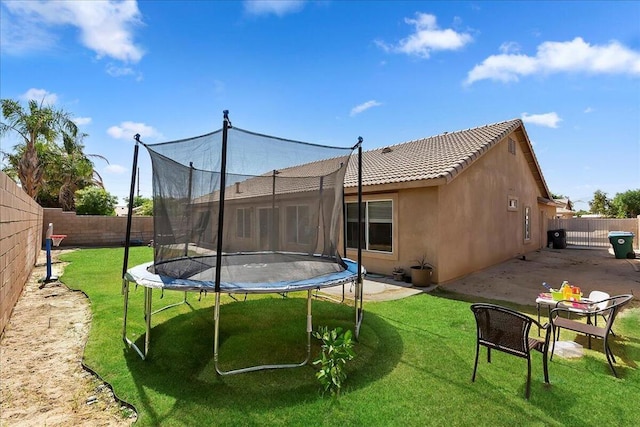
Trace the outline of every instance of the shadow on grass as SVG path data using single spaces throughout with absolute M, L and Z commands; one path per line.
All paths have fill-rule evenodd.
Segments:
M 524 305 L 518 304 L 508 301 L 484 298 L 476 296 L 457 293 L 455 292 L 440 288 L 436 288 L 430 294 L 433 296 L 453 300 L 471 303 L 489 303 L 499 305 L 520 311 L 520 312 L 531 314 L 536 314 L 536 309 L 535 305 Z
M 320 385 L 315 377 L 316 369 L 311 363 L 298 368 L 259 371 L 227 376 L 217 375 L 213 358 L 213 309 L 207 308 L 192 311 L 172 317 L 152 328 L 149 357 L 143 362 L 133 350 L 125 349 L 125 358 L 135 384 L 139 400 L 135 404 L 142 418 L 149 417 L 144 423 L 159 424 L 179 416 L 181 422 L 187 425 L 205 424 L 213 419 L 211 411 L 241 414 L 269 412 L 275 408 L 294 407 L 320 398 Z M 257 365 L 302 362 L 306 356 L 306 298 L 288 298 L 284 299 L 258 299 L 221 305 L 219 366 L 223 371 Z M 391 372 L 403 356 L 403 342 L 395 328 L 385 320 L 371 313 L 366 313 L 358 341 L 355 346 L 356 358 L 347 364 L 348 373 L 347 386 L 349 390 L 361 388 Z M 329 302 L 313 300 L 313 322 L 315 330 L 319 325 L 353 329 L 354 308 Z M 311 362 L 317 357 L 320 351 L 319 341 L 312 337 Z M 142 348 L 144 338 L 142 335 L 135 344 Z M 167 406 L 167 398 L 175 401 Z

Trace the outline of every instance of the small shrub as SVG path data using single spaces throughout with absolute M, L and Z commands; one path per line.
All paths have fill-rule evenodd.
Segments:
M 347 361 L 352 360 L 355 356 L 353 349 L 352 330 L 343 331 L 340 327 L 331 330 L 327 327 L 319 327 L 317 332 L 312 333 L 314 337 L 322 341 L 322 350 L 320 356 L 312 363 L 315 365 L 320 365 L 320 370 L 315 374 L 325 394 L 328 390 L 336 400 L 339 396 L 342 385 L 347 376 L 345 367 Z

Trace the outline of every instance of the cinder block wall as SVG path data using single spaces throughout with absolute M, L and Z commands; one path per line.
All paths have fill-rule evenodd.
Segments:
M 64 212 L 59 208 L 44 208 L 44 214 L 42 226 L 42 240 L 46 238 L 47 225 L 53 223 L 53 233 L 57 235 L 61 234 L 68 236 L 61 242 L 60 247 L 70 247 L 77 246 L 92 247 L 115 246 L 122 245 L 125 240 L 126 232 L 127 217 L 88 215 L 78 215 L 74 212 Z M 141 241 L 146 245 L 153 237 L 153 217 L 147 216 L 133 216 L 132 221 L 131 239 Z
M 5 174 L 0 171 L 0 336 L 4 331 L 12 311 L 37 260 L 42 244 L 42 231 L 43 209 Z

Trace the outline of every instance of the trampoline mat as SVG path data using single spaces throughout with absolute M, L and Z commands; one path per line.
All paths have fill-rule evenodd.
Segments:
M 320 256 L 294 253 L 243 253 L 239 254 L 225 254 L 222 259 L 220 291 L 227 293 L 264 293 L 287 292 L 335 286 L 357 279 L 357 263 L 350 260 L 342 260 L 348 266 L 346 270 L 333 259 Z M 187 291 L 215 291 L 215 269 L 216 255 L 208 256 L 181 258 L 156 265 L 151 262 L 136 266 L 128 270 L 125 279 L 146 287 Z

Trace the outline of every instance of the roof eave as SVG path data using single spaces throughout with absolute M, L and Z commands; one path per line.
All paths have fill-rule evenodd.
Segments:
M 434 178 L 419 180 L 406 181 L 378 184 L 363 184 L 363 193 L 391 192 L 408 189 L 430 187 L 443 185 L 448 183 L 453 178 L 445 177 L 437 177 L 439 178 Z M 357 186 L 345 187 L 345 196 L 353 195 L 357 194 Z

